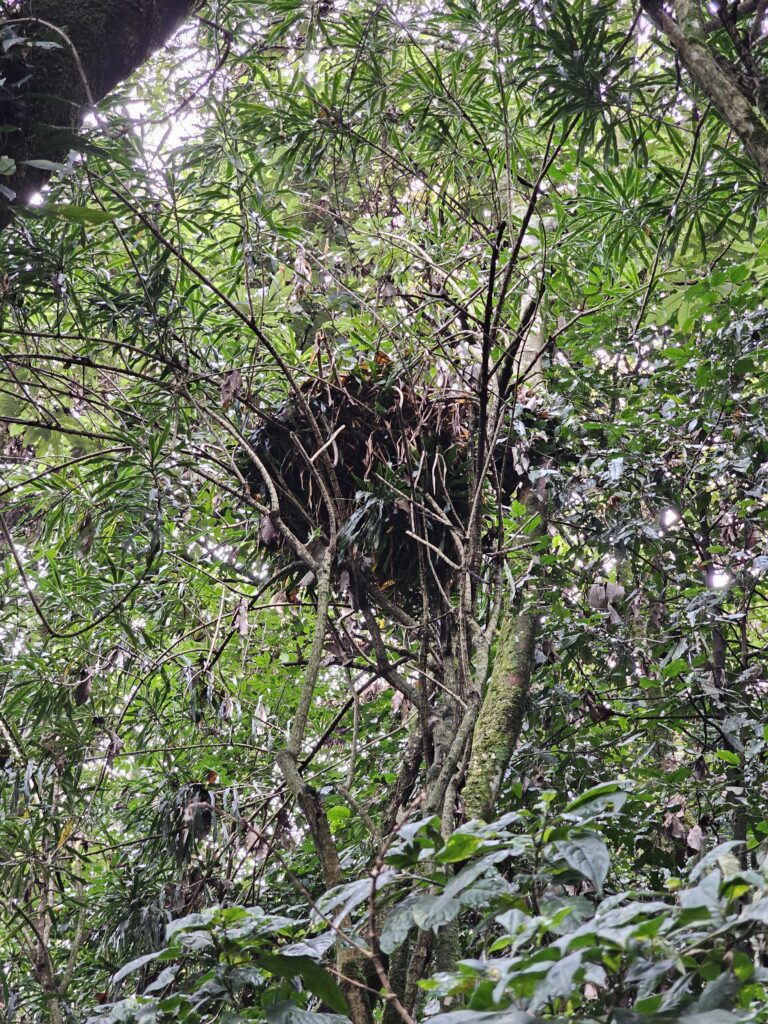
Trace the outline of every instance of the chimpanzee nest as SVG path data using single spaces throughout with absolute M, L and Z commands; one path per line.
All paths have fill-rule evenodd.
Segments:
M 317 477 L 321 474 L 332 500 L 338 532 L 339 572 L 354 562 L 367 566 L 377 584 L 404 597 L 416 595 L 425 565 L 427 582 L 447 584 L 452 572 L 450 563 L 459 561 L 453 534 L 463 538 L 469 517 L 475 448 L 472 442 L 477 411 L 476 404 L 468 395 L 427 386 L 416 390 L 380 371 L 354 373 L 336 382 L 307 382 L 300 398 L 294 396 L 269 415 L 263 413 L 263 423 L 248 439 L 250 447 L 266 467 L 278 493 L 282 522 L 303 541 L 329 533 L 329 510 Z M 501 479 L 499 490 L 509 496 L 519 481 L 507 444 L 497 446 L 495 462 Z M 261 473 L 245 451 L 238 464 L 250 487 L 264 499 L 266 490 Z M 282 547 L 281 537 L 270 520 L 262 523 L 261 537 L 264 544 Z M 335 477 L 335 486 L 330 483 L 329 463 Z

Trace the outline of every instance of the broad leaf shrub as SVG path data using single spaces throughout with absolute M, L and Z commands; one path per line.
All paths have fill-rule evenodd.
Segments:
M 270 915 L 255 907 L 214 907 L 168 924 L 165 946 L 126 965 L 111 978 L 116 992 L 144 976 L 141 993 L 104 1006 L 90 1024 L 223 1021 L 227 1024 L 266 1019 L 272 1024 L 332 1024 L 346 1020 L 345 1001 L 326 956 L 337 942 L 350 943 L 390 959 L 421 930 L 436 936 L 456 927 L 465 955 L 450 972 L 438 972 L 420 982 L 419 1018 L 437 1024 L 528 1024 L 538 1021 L 717 1024 L 768 1020 L 768 970 L 759 962 L 768 929 L 768 866 L 762 849 L 751 850 L 746 869 L 737 843 L 725 842 L 694 858 L 680 875 L 670 874 L 661 892 L 640 884 L 627 888 L 625 867 L 630 851 L 612 842 L 622 818 L 652 799 L 620 781 L 596 786 L 563 807 L 554 791 L 545 791 L 531 809 L 509 813 L 489 824 L 471 821 L 442 838 L 437 816 L 404 824 L 387 853 L 384 868 L 326 893 L 304 919 Z

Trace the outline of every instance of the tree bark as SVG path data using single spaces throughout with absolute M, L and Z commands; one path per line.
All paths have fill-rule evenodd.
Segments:
M 522 727 L 526 703 L 535 666 L 535 651 L 540 613 L 529 604 L 521 609 L 508 608 L 503 615 L 496 642 L 496 650 L 492 672 L 483 696 L 472 738 L 471 751 L 462 795 L 466 816 L 487 821 L 492 820 L 499 791 L 517 745 Z M 543 536 L 546 529 L 546 492 L 542 482 L 528 488 L 523 500 L 526 510 L 537 517 L 533 532 L 534 536 Z
M 136 70 L 156 50 L 163 45 L 200 0 L 25 0 L 9 10 L 0 25 L 0 33 L 7 48 L 0 51 L 0 155 L 12 159 L 16 169 L 0 178 L 0 185 L 14 194 L 13 200 L 5 193 L 5 208 L 0 210 L 0 230 L 11 220 L 14 208 L 25 204 L 47 179 L 51 170 L 26 164 L 26 160 L 60 162 L 70 150 L 81 123 L 83 108 L 99 102 L 120 82 Z
M 488 820 L 492 817 L 500 787 L 518 741 L 522 725 L 524 709 L 534 665 L 535 641 L 537 629 L 537 615 L 532 611 L 515 612 L 508 610 L 499 632 L 494 666 L 474 733 L 472 749 L 463 796 L 467 817 Z
M 659 0 L 640 0 L 643 10 L 655 26 L 665 35 L 676 51 L 680 61 L 696 84 L 737 137 L 764 180 L 768 180 L 768 129 L 761 113 L 740 88 L 735 75 L 719 62 L 705 41 L 707 27 L 698 19 L 698 6 L 691 8 L 686 0 L 675 0 L 676 20 L 666 11 Z

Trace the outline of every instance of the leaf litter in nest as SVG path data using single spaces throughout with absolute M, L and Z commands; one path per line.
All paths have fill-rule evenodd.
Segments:
M 263 422 L 247 441 L 267 470 L 279 497 L 282 523 L 299 538 L 328 537 L 330 521 L 326 494 L 331 496 L 338 534 L 337 576 L 356 563 L 366 565 L 379 587 L 395 590 L 401 598 L 418 594 L 425 559 L 432 561 L 424 576 L 443 587 L 450 582 L 458 556 L 454 535 L 463 538 L 470 512 L 474 452 L 472 442 L 477 403 L 469 395 L 422 385 L 418 391 L 395 377 L 391 366 L 370 368 L 339 379 L 337 383 L 314 380 L 306 381 L 300 397 L 294 396 L 272 412 L 262 411 Z M 515 441 L 497 445 L 495 467 L 501 494 L 508 498 L 520 481 L 520 439 L 510 431 Z M 266 490 L 261 472 L 244 450 L 237 462 L 251 490 L 264 497 Z M 279 549 L 282 543 L 277 527 L 266 517 L 260 529 L 263 545 Z

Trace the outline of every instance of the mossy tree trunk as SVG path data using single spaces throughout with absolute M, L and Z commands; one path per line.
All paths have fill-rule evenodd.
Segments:
M 69 151 L 81 123 L 83 108 L 99 102 L 120 82 L 136 70 L 156 50 L 161 47 L 197 4 L 199 0 L 27 0 L 8 10 L 0 26 L 6 40 L 17 39 L 0 57 L 0 124 L 0 155 L 14 161 L 15 171 L 0 178 L 0 184 L 15 195 L 0 212 L 0 230 L 12 219 L 14 207 L 25 204 L 47 179 L 50 172 L 43 167 L 29 165 L 26 161 L 61 161 Z
M 471 754 L 463 794 L 466 817 L 488 820 L 492 817 L 501 784 L 509 765 L 520 735 L 526 700 L 534 667 L 537 618 L 535 611 L 527 610 L 519 612 L 509 608 L 499 630 L 494 666 L 474 731 Z
M 492 672 L 484 692 L 472 736 L 471 750 L 462 795 L 466 817 L 489 821 L 493 818 L 499 791 L 517 745 L 522 727 L 527 699 L 535 666 L 535 652 L 539 618 L 534 595 L 528 595 L 523 607 L 508 607 L 502 617 L 498 631 Z M 540 481 L 526 492 L 522 502 L 531 517 L 531 535 L 541 537 L 546 530 L 546 493 Z

